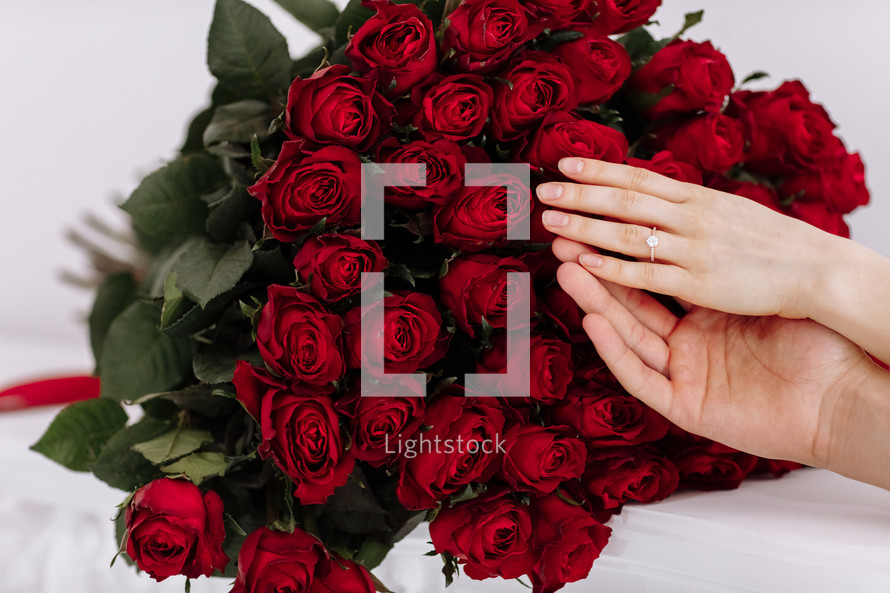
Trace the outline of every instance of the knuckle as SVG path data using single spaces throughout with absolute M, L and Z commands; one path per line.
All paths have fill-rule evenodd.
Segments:
M 650 178 L 650 172 L 645 169 L 635 167 L 630 169 L 628 175 L 629 186 L 633 189 L 643 188 Z
M 660 277 L 658 268 L 654 265 L 650 264 L 642 264 L 640 271 L 640 277 L 641 281 L 645 286 L 650 287 L 655 286 Z
M 623 213 L 628 213 L 636 211 L 640 201 L 639 194 L 633 191 L 625 189 L 620 189 L 616 191 L 615 201 L 616 201 L 618 210 Z
M 619 231 L 620 239 L 621 243 L 626 246 L 635 246 L 639 241 L 639 232 L 637 226 L 626 224 L 622 224 Z

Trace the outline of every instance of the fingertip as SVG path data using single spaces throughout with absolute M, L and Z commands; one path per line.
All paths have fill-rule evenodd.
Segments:
M 553 240 L 551 248 L 554 255 L 563 262 L 578 262 L 580 255 L 587 253 L 595 253 L 592 247 L 568 238 L 559 236 Z
M 560 171 L 568 175 L 576 175 L 580 174 L 584 167 L 584 160 L 576 157 L 568 157 L 566 158 L 562 158 L 558 163 L 558 167 Z

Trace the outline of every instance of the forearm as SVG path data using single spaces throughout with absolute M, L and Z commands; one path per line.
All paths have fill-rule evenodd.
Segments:
M 890 259 L 850 240 L 826 235 L 825 242 L 819 249 L 820 265 L 816 268 L 802 298 L 807 302 L 805 309 L 808 317 L 840 333 L 880 360 L 890 363 Z
M 890 490 L 890 373 L 874 365 L 862 372 L 862 379 L 854 382 L 847 394 L 841 394 L 832 415 L 830 442 L 824 467 L 851 478 Z

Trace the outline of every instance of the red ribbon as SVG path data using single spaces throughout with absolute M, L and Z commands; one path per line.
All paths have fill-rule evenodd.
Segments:
M 66 404 L 98 397 L 100 390 L 100 381 L 98 377 L 88 376 L 65 376 L 20 384 L 0 391 L 0 412 L 42 406 Z

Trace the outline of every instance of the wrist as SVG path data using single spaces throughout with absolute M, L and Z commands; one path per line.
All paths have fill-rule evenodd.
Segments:
M 883 370 L 869 360 L 863 359 L 843 384 L 839 386 L 830 420 L 827 424 L 829 434 L 823 452 L 815 452 L 817 465 L 853 479 L 875 485 L 890 490 L 890 372 Z
M 823 325 L 832 327 L 831 322 L 841 304 L 849 300 L 849 291 L 861 288 L 851 276 L 856 270 L 850 263 L 856 261 L 857 256 L 854 252 L 859 245 L 849 240 L 809 226 L 810 236 L 804 239 L 809 245 L 810 261 L 798 268 L 797 298 L 798 308 L 796 317 L 811 319 Z

